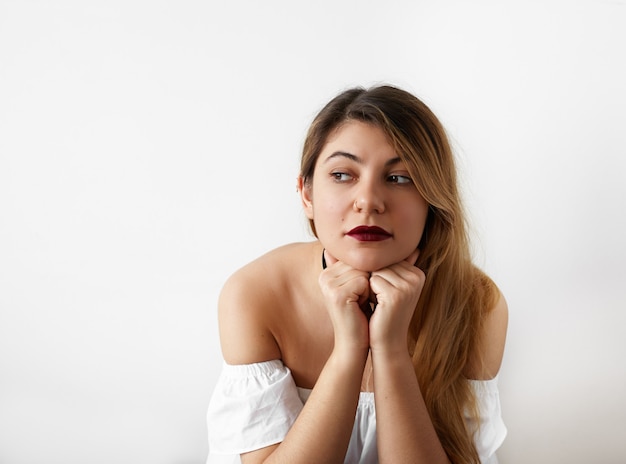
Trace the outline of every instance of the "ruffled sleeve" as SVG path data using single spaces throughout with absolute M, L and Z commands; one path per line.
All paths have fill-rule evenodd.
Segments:
M 219 455 L 235 455 L 259 449 L 282 441 L 302 410 L 303 404 L 298 395 L 298 391 L 289 369 L 279 359 L 259 363 L 243 365 L 224 365 L 209 404 L 207 418 L 210 454 Z
M 482 464 L 497 464 L 498 461 L 495 452 L 502 444 L 507 434 L 507 430 L 502 418 L 499 394 L 496 378 L 485 381 L 480 381 L 472 380 L 471 383 L 476 395 L 477 403 L 480 415 L 480 419 L 478 424 L 473 423 L 467 418 L 476 431 L 475 440 L 475 445 Z

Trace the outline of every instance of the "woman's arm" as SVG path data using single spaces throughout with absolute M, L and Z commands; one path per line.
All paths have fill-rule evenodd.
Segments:
M 492 379 L 499 373 L 505 347 L 508 324 L 508 307 L 504 296 L 500 294 L 494 307 L 486 316 L 483 327 L 483 334 L 481 338 L 481 345 L 470 359 L 464 372 L 465 377 L 469 379 L 480 380 L 487 380 Z
M 415 307 L 416 300 L 411 295 L 411 286 L 421 291 L 425 277 L 419 269 L 399 264 L 378 273 L 378 277 L 372 281 L 372 287 L 376 292 L 379 303 L 370 324 L 371 348 L 374 377 L 375 400 L 377 416 L 377 439 L 380 463 L 450 463 L 438 438 L 422 397 L 412 362 L 407 350 L 406 340 L 392 334 L 405 333 L 408 326 L 409 308 Z M 497 372 L 501 362 L 507 325 L 507 309 L 505 299 L 501 298 L 487 317 L 484 328 L 486 334 L 483 338 L 485 345 L 481 351 L 485 357 L 481 363 L 470 363 L 483 366 L 480 372 L 472 371 L 472 378 L 492 378 Z
M 375 400 L 377 421 L 377 440 L 380 463 L 438 464 L 450 462 L 439 440 L 422 397 L 412 362 L 407 349 L 407 339 L 397 334 L 407 334 L 410 321 L 425 281 L 425 274 L 412 264 L 418 256 L 412 255 L 407 260 L 373 273 L 370 282 L 378 302 L 376 309 L 370 321 L 370 341 L 374 381 Z
M 343 463 L 349 443 L 359 398 L 360 382 L 366 358 L 358 353 L 339 353 L 334 351 L 327 362 L 306 404 L 289 432 L 282 443 L 265 449 L 241 455 L 243 464 L 262 463 Z
M 439 440 L 422 397 L 410 356 L 404 343 L 404 350 L 372 350 L 372 360 L 374 376 L 376 415 L 377 419 L 377 439 L 380 463 L 409 464 L 428 463 L 426 464 L 449 463 L 447 456 Z
M 355 302 L 351 303 L 345 292 L 337 291 L 337 277 L 329 274 L 323 283 L 331 300 L 329 311 L 335 332 L 335 342 L 333 350 L 322 371 L 308 400 L 283 442 L 242 455 L 242 464 L 263 463 L 285 463 L 296 464 L 300 462 L 343 463 L 352 431 L 359 396 L 361 380 L 368 350 L 367 321 Z M 275 298 L 271 295 L 263 295 L 258 292 L 259 285 L 254 285 L 249 276 L 239 273 L 230 279 L 222 291 L 219 304 L 220 335 L 225 362 L 232 364 L 246 364 L 281 358 L 279 346 L 270 329 L 270 321 L 276 317 L 272 311 Z M 349 275 L 343 275 L 343 289 L 348 289 L 350 293 L 358 294 L 358 286 L 367 285 L 367 278 L 360 279 L 356 271 Z

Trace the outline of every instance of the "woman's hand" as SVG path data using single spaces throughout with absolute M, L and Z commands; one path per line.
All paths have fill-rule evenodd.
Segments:
M 418 249 L 405 259 L 405 260 L 372 273 L 369 282 L 372 291 L 377 301 L 377 305 L 369 323 L 369 343 L 372 350 L 391 352 L 407 351 L 407 338 L 408 328 L 425 282 L 425 273 L 414 265 L 419 254 Z
M 325 251 L 325 259 L 328 266 L 320 275 L 319 280 L 320 288 L 327 301 L 327 307 L 334 330 L 335 344 L 335 349 L 354 349 L 367 351 L 369 344 L 369 335 L 368 320 L 361 308 L 364 304 L 368 304 L 370 292 L 370 273 L 357 270 L 342 262 L 341 262 Z

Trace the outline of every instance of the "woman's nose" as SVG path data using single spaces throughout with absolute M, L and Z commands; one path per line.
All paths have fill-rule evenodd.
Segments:
M 353 206 L 354 210 L 358 212 L 373 213 L 377 213 L 379 214 L 385 211 L 385 203 L 382 195 L 377 186 L 366 183 L 362 183 L 357 191 L 357 192 Z

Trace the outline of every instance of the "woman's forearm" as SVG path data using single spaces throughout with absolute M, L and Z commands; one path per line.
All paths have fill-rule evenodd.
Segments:
M 292 464 L 317 462 L 322 463 L 343 463 L 352 432 L 358 401 L 363 370 L 368 352 L 342 352 L 337 350 L 332 353 L 324 367 L 309 398 L 300 414 L 284 440 L 264 462 L 269 463 L 288 463 Z
M 411 359 L 406 351 L 394 353 L 372 351 L 372 356 L 377 424 L 377 441 L 380 464 L 389 463 L 398 464 L 405 463 L 416 464 L 423 463 L 432 464 L 450 462 L 438 438 L 422 397 Z

